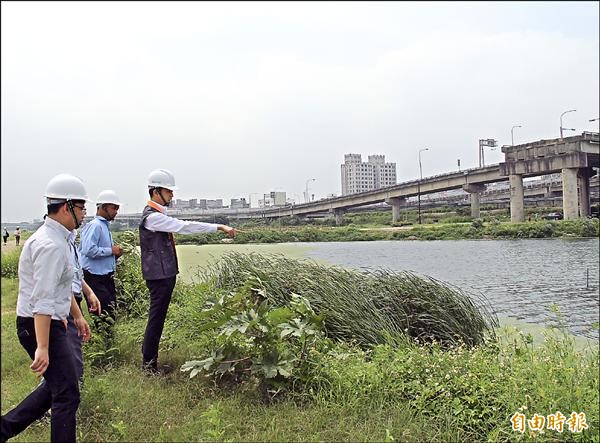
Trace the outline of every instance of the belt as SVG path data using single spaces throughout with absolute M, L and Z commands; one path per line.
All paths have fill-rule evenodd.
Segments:
M 33 317 L 29 317 L 17 316 L 17 321 L 21 323 L 26 323 L 29 325 L 34 326 L 34 319 Z M 62 320 L 51 319 L 51 325 L 64 325 L 64 321 Z
M 95 274 L 86 269 L 84 269 L 84 271 L 93 276 L 100 277 L 113 277 L 113 276 L 115 272 L 113 271 L 110 272 L 106 274 Z

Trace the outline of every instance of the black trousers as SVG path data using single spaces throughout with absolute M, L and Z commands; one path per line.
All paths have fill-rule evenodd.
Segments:
M 113 273 L 105 275 L 101 275 L 93 274 L 84 269 L 83 272 L 85 281 L 92 289 L 100 301 L 102 309 L 102 314 L 115 319 L 114 312 L 116 305 L 116 291 Z
M 159 344 L 172 294 L 176 280 L 176 275 L 170 278 L 155 280 L 146 280 L 146 284 L 150 292 L 150 304 L 148 322 L 146 327 L 142 349 L 143 365 L 157 370 Z
M 35 421 L 41 418 L 48 409 L 52 410 L 51 421 L 51 442 L 76 442 L 76 414 L 80 401 L 80 397 L 77 374 L 73 356 L 73 350 L 64 323 L 57 320 L 51 320 L 49 343 L 49 365 L 43 376 L 45 381 L 40 385 L 16 407 L 3 416 L 1 422 L 1 436 L 3 442 L 20 433 Z M 37 346 L 34 325 L 34 319 L 30 317 L 17 317 L 17 334 L 21 344 L 33 360 Z

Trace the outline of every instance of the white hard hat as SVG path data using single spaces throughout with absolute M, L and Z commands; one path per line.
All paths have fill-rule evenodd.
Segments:
M 83 183 L 81 179 L 70 174 L 63 173 L 55 176 L 48 182 L 44 196 L 48 199 L 61 201 L 68 200 L 81 200 L 88 201 L 88 196 Z
M 119 197 L 118 197 L 114 191 L 110 190 L 104 190 L 99 193 L 99 194 L 95 202 L 97 205 L 102 204 L 112 204 L 120 206 L 121 204 Z
M 151 188 L 159 187 L 168 189 L 173 191 L 179 189 L 175 185 L 175 181 L 174 176 L 169 170 L 163 169 L 156 169 L 149 174 L 148 181 L 148 187 Z

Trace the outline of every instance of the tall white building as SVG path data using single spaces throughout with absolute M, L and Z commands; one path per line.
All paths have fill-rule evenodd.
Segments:
M 259 207 L 282 206 L 286 206 L 286 192 L 280 191 L 273 191 L 268 194 L 264 194 L 262 200 L 259 200 Z
M 344 157 L 345 162 L 341 166 L 342 195 L 346 195 L 356 193 L 368 191 L 394 185 L 396 184 L 396 163 L 385 163 L 385 155 L 368 155 L 368 162 L 362 162 L 360 154 L 346 154 Z

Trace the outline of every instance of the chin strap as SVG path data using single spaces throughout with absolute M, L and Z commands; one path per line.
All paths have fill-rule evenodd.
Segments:
M 160 187 L 155 187 L 154 190 L 157 190 L 161 200 L 162 200 L 163 204 L 163 206 L 168 207 L 169 207 L 170 203 L 165 200 L 162 194 L 162 189 L 165 189 Z
M 164 188 L 159 188 L 159 192 L 158 192 L 163 202 L 163 204 L 166 208 L 167 207 L 170 205 L 170 202 L 166 202 L 166 201 L 163 196 L 162 193 L 162 189 Z
M 70 213 L 75 223 L 75 229 L 79 228 L 80 226 L 80 224 L 75 214 L 74 207 L 72 200 L 68 200 L 67 202 L 67 206 Z

